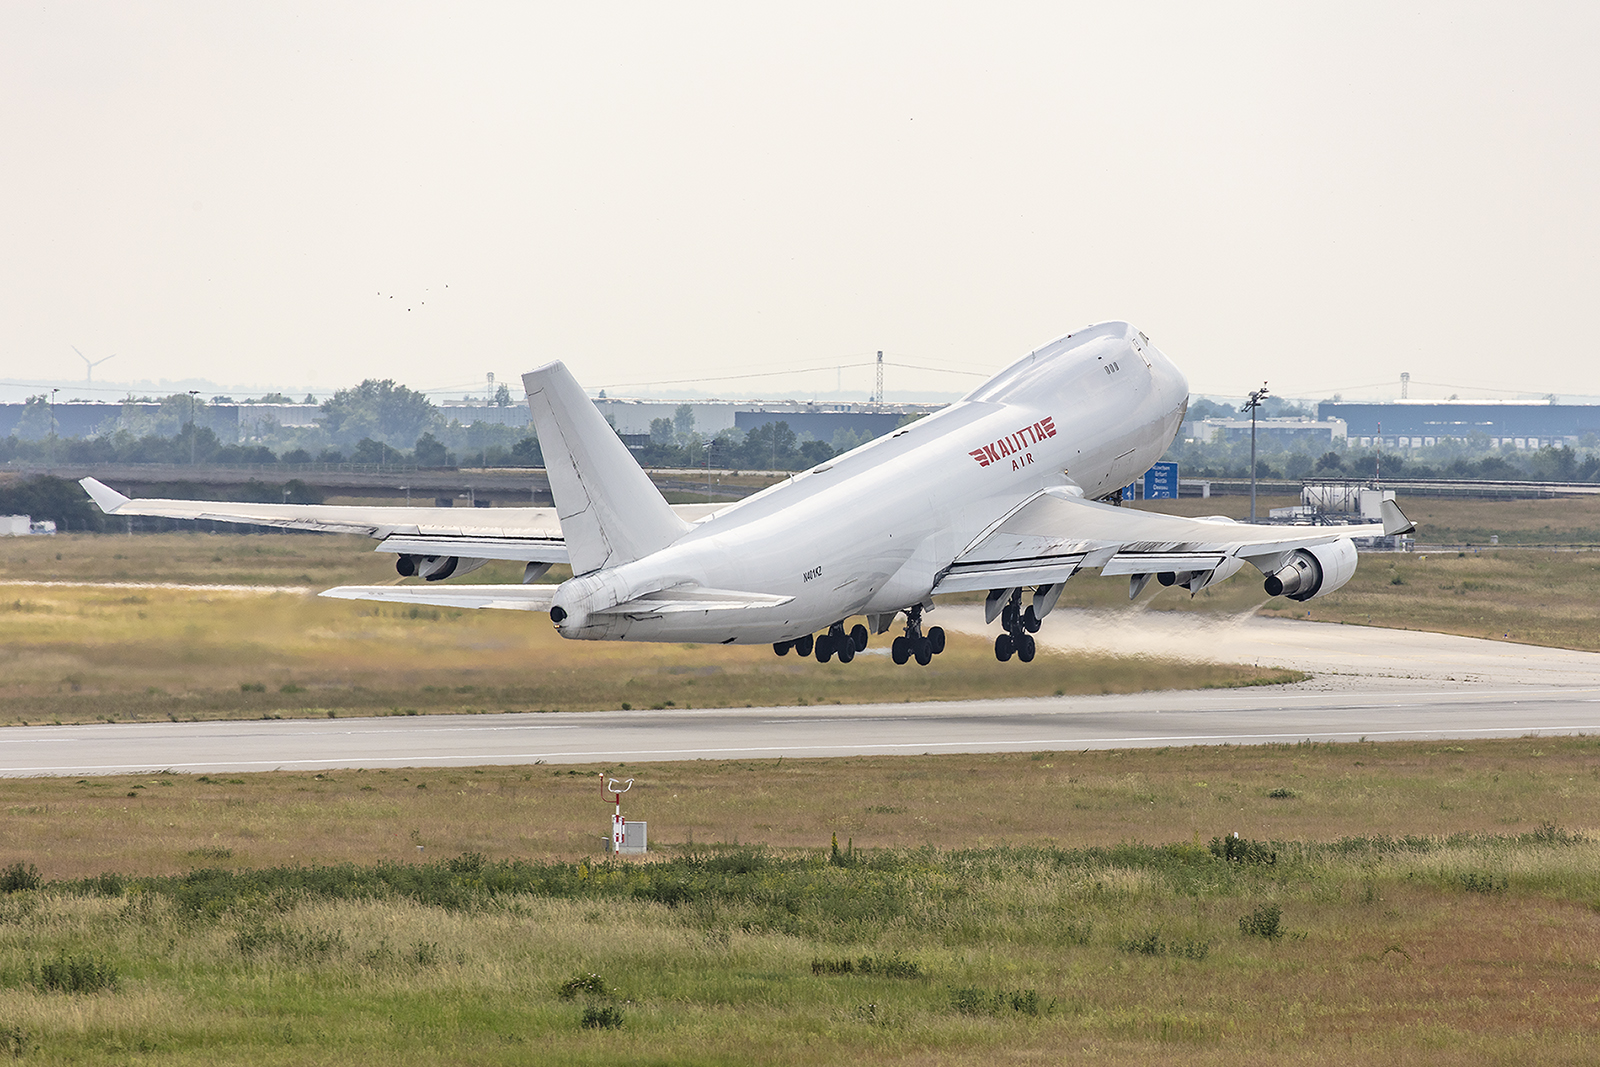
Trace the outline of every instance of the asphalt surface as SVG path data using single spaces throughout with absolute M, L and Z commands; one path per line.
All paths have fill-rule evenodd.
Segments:
M 1348 691 L 1274 687 L 1080 698 L 787 708 L 403 717 L 363 719 L 124 724 L 17 728 L 0 731 L 0 776 L 82 776 L 163 770 L 204 773 L 297 769 L 552 763 L 629 763 L 665 760 L 827 757 L 869 754 L 988 752 L 1372 739 L 1487 737 L 1600 732 L 1600 687 L 1460 687 L 1441 691 L 1427 684 L 1400 681 Z

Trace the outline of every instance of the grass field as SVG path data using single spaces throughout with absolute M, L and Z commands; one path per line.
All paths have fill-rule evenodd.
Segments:
M 650 821 L 655 859 L 607 864 L 597 853 L 610 811 L 595 767 L 153 778 L 2 782 L 4 856 L 27 860 L 0 873 L 0 1047 L 40 1063 L 1029 1063 L 1590 1063 L 1596 1058 L 1600 943 L 1599 740 L 1571 739 L 650 765 L 630 796 L 630 815 Z
M 1102 1062 L 1112 1064 L 1589 1064 L 1600 1057 L 1600 739 L 1512 740 L 666 764 L 0 780 L 0 1052 L 38 1063 L 454 1063 L 741 1064 Z M 1066 657 L 997 665 L 984 642 L 956 638 L 932 669 L 897 668 L 876 654 L 841 669 L 751 649 L 563 643 L 538 614 L 395 610 L 272 590 L 389 580 L 392 563 L 359 538 L 182 535 L 0 541 L 0 717 L 17 720 L 355 714 L 956 697 L 1272 680 L 1276 672 Z M 1470 632 L 1506 625 L 1513 638 L 1596 648 L 1597 559 L 1587 554 L 1507 549 L 1479 555 L 1367 556 L 1349 587 L 1311 604 L 1312 617 Z M 599 774 L 637 776 L 626 813 L 649 822 L 654 857 L 607 863 L 599 852 L 611 813 Z M 1266 598 L 1244 574 L 1209 595 L 1156 594 L 1155 610 L 1306 610 Z M 1075 578 L 1063 603 L 1126 604 L 1126 581 Z M 48 582 L 226 582 L 250 591 L 16 584 Z M 495 564 L 476 578 L 515 581 L 514 568 Z
M 288 715 L 367 714 L 787 704 L 1091 693 L 1294 680 L 1298 675 L 1236 667 L 1078 656 L 1043 656 L 1032 665 L 997 664 L 983 640 L 952 635 L 950 649 L 928 669 L 896 668 L 881 654 L 863 656 L 848 668 L 774 656 L 765 648 L 592 644 L 559 640 L 541 614 L 401 608 L 317 599 L 309 592 L 335 584 L 391 581 L 391 560 L 360 537 L 193 534 L 0 540 L 0 723 Z M 1282 615 L 1353 624 L 1420 629 L 1600 651 L 1600 553 L 1505 548 L 1487 551 L 1367 555 L 1346 588 L 1305 605 L 1266 597 L 1250 571 L 1199 595 L 1151 586 L 1138 609 Z M 1081 576 L 1069 583 L 1060 603 L 1068 607 L 1126 608 L 1126 580 Z M 16 582 L 211 582 L 258 587 L 253 591 L 25 585 Z M 486 581 L 515 581 L 515 565 L 491 564 L 473 577 Z
M 1092 693 L 1296 681 L 1296 672 L 1099 657 L 1042 656 L 1026 669 L 996 662 L 986 641 L 952 634 L 946 651 L 928 668 L 896 667 L 879 648 L 847 667 L 774 655 L 769 647 L 568 642 L 557 636 L 544 614 L 403 607 L 319 599 L 310 591 L 343 582 L 384 582 L 391 560 L 373 553 L 366 539 L 306 536 L 170 534 L 127 538 L 79 535 L 0 542 L 0 723 L 24 723 L 242 717 L 773 705 Z M 9 584 L 18 581 L 202 582 L 254 586 L 245 590 Z M 491 565 L 484 580 L 515 580 L 509 566 Z

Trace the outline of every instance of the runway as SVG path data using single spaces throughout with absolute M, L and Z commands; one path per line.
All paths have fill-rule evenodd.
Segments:
M 1268 619 L 1120 613 L 1107 618 L 1063 611 L 1040 634 L 1055 655 L 1098 646 L 1136 653 L 1286 665 L 1317 672 L 1310 681 L 1289 686 L 1042 699 L 771 708 L 395 717 L 360 719 L 104 724 L 0 729 L 0 776 L 85 776 L 167 770 L 190 773 L 547 763 L 628 764 L 662 760 L 799 758 L 918 753 L 1043 751 L 1098 748 L 1451 738 L 1600 733 L 1600 655 L 1432 634 Z M 939 620 L 950 629 L 982 629 L 981 613 L 951 608 Z
M 1370 739 L 1495 737 L 1541 734 L 1600 733 L 1600 688 L 1462 688 L 1443 692 L 1404 682 L 1355 693 L 1271 688 L 956 703 L 464 716 L 393 717 L 372 719 L 123 724 L 17 728 L 0 731 L 0 776 L 83 776 L 163 770 L 192 773 L 334 768 L 553 763 L 633 763 L 664 760 L 793 758 L 880 754 L 1020 751 Z

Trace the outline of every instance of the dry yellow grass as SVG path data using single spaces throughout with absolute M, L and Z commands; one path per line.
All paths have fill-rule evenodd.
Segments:
M 629 706 L 733 706 L 1115 692 L 1295 679 L 1294 673 L 1092 657 L 1042 656 L 1030 666 L 997 663 L 985 641 L 952 634 L 947 651 L 928 668 L 896 667 L 883 654 L 865 655 L 849 666 L 775 656 L 769 647 L 569 642 L 559 638 L 542 613 L 409 608 L 317 598 L 313 590 L 338 583 L 382 581 L 376 566 L 390 566 L 357 538 L 187 535 L 124 538 L 61 537 L 0 545 L 0 723 L 279 715 L 378 714 L 394 712 L 584 710 Z M 247 590 L 105 586 L 92 583 L 179 580 L 250 585 Z M 316 586 L 300 585 L 300 575 L 322 575 Z M 89 584 L 18 584 L 33 581 Z

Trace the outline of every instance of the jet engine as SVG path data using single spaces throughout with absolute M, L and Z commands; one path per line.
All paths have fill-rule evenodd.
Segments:
M 1334 591 L 1343 586 L 1356 571 L 1357 554 L 1352 541 L 1347 538 L 1332 543 L 1297 549 L 1284 558 L 1276 570 L 1269 572 L 1264 584 L 1265 591 L 1271 596 L 1282 596 L 1302 602 Z
M 468 573 L 486 564 L 488 559 L 463 558 L 454 556 L 429 556 L 402 554 L 396 559 L 396 570 L 403 577 L 418 575 L 429 581 L 439 581 L 455 575 Z

